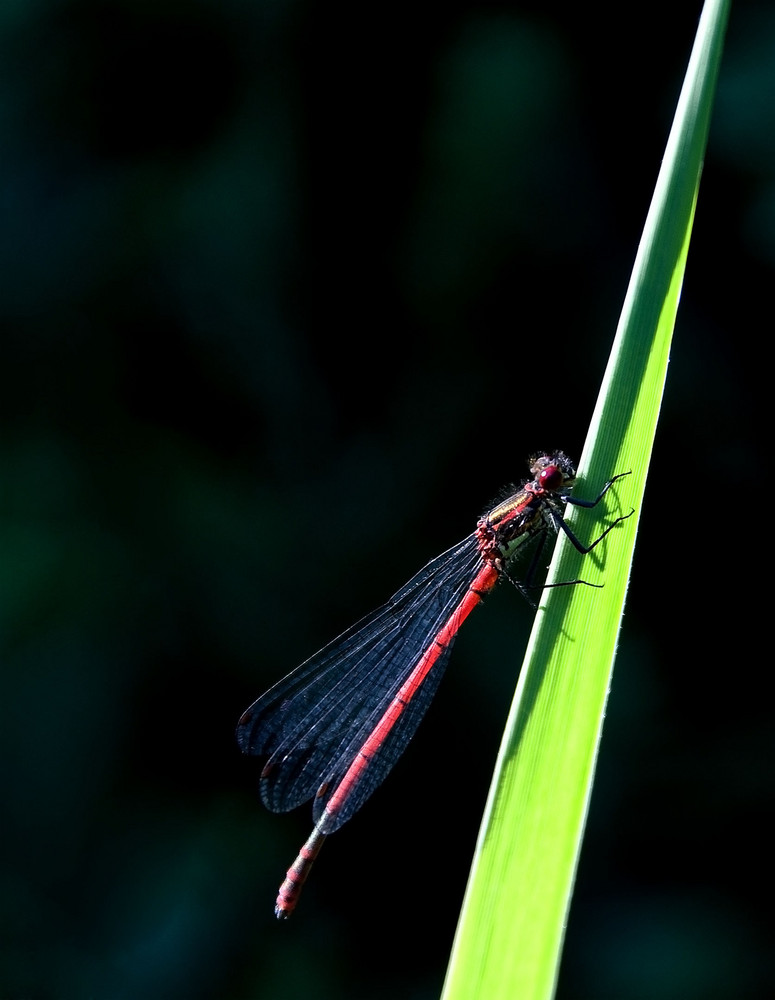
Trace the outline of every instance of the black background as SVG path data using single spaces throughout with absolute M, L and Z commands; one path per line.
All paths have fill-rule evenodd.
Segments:
M 465 628 L 434 707 L 388 783 L 326 847 L 292 922 L 278 925 L 271 912 L 280 878 L 311 826 L 308 807 L 284 818 L 266 813 L 254 797 L 255 772 L 232 738 L 237 716 L 263 689 L 392 592 L 432 556 L 466 534 L 503 484 L 521 480 L 531 451 L 559 447 L 578 457 L 602 376 L 700 12 L 699 2 L 612 9 L 519 2 L 376 6 L 230 0 L 8 3 L 0 16 L 2 350 L 0 354 L 2 734 L 4 859 L 0 998 L 434 998 L 440 989 L 491 771 L 532 617 L 512 591 L 499 590 Z M 767 3 L 734 6 L 671 360 L 557 998 L 763 998 L 773 991 L 768 874 L 773 800 L 769 638 L 764 612 L 769 480 L 763 416 L 769 405 L 775 215 L 775 13 Z

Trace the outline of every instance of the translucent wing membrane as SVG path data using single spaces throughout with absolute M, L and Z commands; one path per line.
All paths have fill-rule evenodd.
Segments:
M 261 796 L 266 806 L 273 811 L 289 811 L 315 795 L 314 816 L 318 821 L 328 800 L 414 667 L 470 587 L 483 563 L 474 534 L 430 562 L 385 604 L 343 633 L 258 699 L 243 715 L 236 735 L 243 752 L 270 757 L 261 777 Z M 450 640 L 423 682 L 422 697 L 411 698 L 343 805 L 324 832 L 331 833 L 355 813 L 388 773 L 414 733 L 440 681 L 452 644 Z

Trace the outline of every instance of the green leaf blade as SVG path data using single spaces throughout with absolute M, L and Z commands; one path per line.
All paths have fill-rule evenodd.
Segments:
M 616 527 L 586 558 L 561 537 L 546 582 L 581 579 L 604 587 L 558 587 L 544 591 L 496 765 L 443 992 L 444 1000 L 514 1000 L 546 1000 L 554 994 L 564 933 L 588 807 L 648 469 L 665 382 L 670 347 L 685 268 L 730 0 L 708 0 L 704 9 L 604 379 L 581 460 L 576 495 L 590 499 L 614 473 L 632 472 L 617 482 L 597 509 L 568 509 L 568 522 L 583 543 L 594 538 L 617 516 L 635 508 L 633 516 Z

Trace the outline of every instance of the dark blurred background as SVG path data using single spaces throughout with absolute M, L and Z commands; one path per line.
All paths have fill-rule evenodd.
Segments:
M 617 9 L 519 2 L 377 7 L 264 0 L 42 0 L 1 5 L 0 26 L 2 348 L 0 366 L 3 863 L 0 999 L 9 1000 L 160 998 L 435 998 L 440 989 L 494 759 L 533 615 L 507 587 L 497 592 L 464 629 L 437 701 L 396 771 L 361 813 L 328 843 L 292 922 L 278 925 L 271 910 L 280 879 L 312 825 L 309 807 L 274 817 L 256 801 L 256 763 L 241 758 L 232 735 L 238 714 L 266 687 L 397 588 L 429 558 L 466 534 L 503 484 L 521 480 L 533 449 L 561 447 L 578 457 L 597 393 L 700 13 L 700 2 Z M 765 883 L 772 841 L 773 749 L 761 540 L 768 535 L 764 411 L 768 407 L 775 225 L 775 10 L 770 3 L 734 4 L 672 357 L 557 996 L 561 1000 L 764 998 L 773 994 L 771 898 Z

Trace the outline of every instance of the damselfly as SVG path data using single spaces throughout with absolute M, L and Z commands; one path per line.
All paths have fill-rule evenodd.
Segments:
M 481 518 L 474 533 L 427 564 L 384 605 L 360 620 L 261 696 L 240 718 L 236 736 L 243 753 L 269 757 L 260 777 L 261 798 L 270 811 L 287 811 L 313 798 L 314 829 L 280 887 L 275 912 L 280 919 L 290 916 L 323 841 L 355 813 L 387 775 L 413 735 L 438 686 L 458 630 L 471 611 L 490 593 L 503 575 L 531 602 L 528 592 L 543 544 L 552 532 L 561 530 L 581 554 L 590 552 L 621 522 L 634 512 L 616 518 L 591 544 L 584 546 L 563 519 L 564 504 L 593 509 L 624 472 L 608 481 L 593 501 L 570 496 L 576 469 L 562 451 L 533 457 L 530 468 L 533 478 Z M 524 582 L 515 578 L 509 567 L 520 550 L 531 538 L 539 541 Z M 559 585 L 581 584 L 586 581 L 572 580 Z

